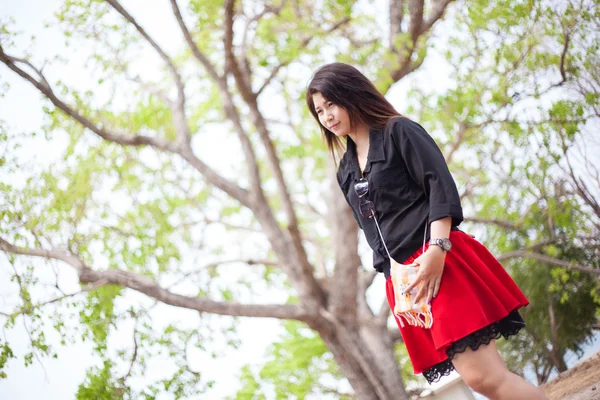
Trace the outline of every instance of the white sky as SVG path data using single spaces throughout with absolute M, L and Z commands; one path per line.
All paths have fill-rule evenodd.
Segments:
M 0 400 L 9 399 L 13 400 L 30 399 L 60 400 L 73 398 L 78 385 L 83 381 L 86 369 L 95 362 L 89 344 L 79 343 L 60 349 L 58 360 L 43 360 L 45 372 L 37 361 L 31 367 L 25 368 L 20 360 L 9 362 L 8 379 L 0 381 Z M 243 319 L 239 331 L 243 333 L 243 344 L 239 350 L 227 351 L 226 356 L 215 360 L 200 355 L 194 361 L 208 378 L 216 379 L 217 383 L 208 397 L 216 399 L 231 395 L 238 389 L 236 376 L 242 365 L 249 363 L 259 364 L 263 357 L 267 345 L 274 340 L 278 321 Z M 60 1 L 56 0 L 0 0 L 0 17 L 11 16 L 15 19 L 18 29 L 27 33 L 27 38 L 32 34 L 36 35 L 35 57 L 38 61 L 63 51 L 63 39 L 57 30 L 44 29 L 44 23 L 51 21 L 52 15 Z M 0 120 L 6 121 L 9 127 L 22 131 L 39 130 L 43 116 L 40 105 L 40 95 L 27 83 L 0 65 L 0 82 L 8 81 L 11 87 L 6 96 L 0 99 Z M 439 88 L 450 84 L 441 63 L 429 59 L 423 69 L 409 79 L 393 88 L 389 97 L 399 109 L 412 81 L 419 79 L 421 85 Z M 170 10 L 166 1 L 148 3 L 140 0 L 125 3 L 135 8 L 134 14 L 141 22 L 144 27 L 174 25 L 172 18 L 164 18 L 164 12 Z M 54 77 L 63 76 L 71 83 L 86 85 L 85 76 L 80 69 L 81 55 L 71 48 L 66 52 L 73 61 L 59 71 L 50 69 L 46 72 Z M 47 143 L 35 148 L 28 148 L 30 158 L 38 163 L 50 162 L 64 143 L 57 141 L 52 148 Z M 27 336 L 23 330 L 16 329 L 7 336 L 19 355 L 27 346 Z M 161 29 L 161 35 L 154 35 L 167 48 L 174 43 L 180 43 L 181 39 L 176 29 Z M 219 152 L 210 152 L 211 146 L 206 146 L 202 156 L 210 162 L 218 162 Z M 5 294 L 7 269 L 0 265 L 0 292 Z M 65 286 L 75 291 L 77 286 L 75 274 L 63 277 Z M 185 312 L 165 306 L 164 313 L 170 317 L 178 315 L 185 319 Z M 598 348 L 597 344 L 587 349 L 586 356 Z M 5 309 L 4 296 L 0 296 L 0 309 Z

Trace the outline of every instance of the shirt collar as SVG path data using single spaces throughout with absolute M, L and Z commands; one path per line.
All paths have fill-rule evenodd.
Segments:
M 384 131 L 379 129 L 370 128 L 369 133 L 369 148 L 367 164 L 364 172 L 369 174 L 372 162 L 385 161 L 386 159 L 384 148 Z M 356 145 L 348 135 L 347 137 L 347 146 L 348 166 L 350 170 L 355 170 L 358 174 L 358 162 L 356 149 Z

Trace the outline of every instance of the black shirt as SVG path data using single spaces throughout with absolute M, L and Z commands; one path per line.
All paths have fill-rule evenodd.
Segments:
M 392 118 L 383 130 L 371 129 L 369 133 L 369 148 L 367 164 L 364 171 L 369 183 L 369 190 L 367 197 L 374 203 L 383 237 L 392 257 L 399 262 L 403 262 L 422 246 L 426 221 L 430 222 L 451 216 L 453 229 L 462 222 L 463 216 L 458 191 L 442 154 L 432 137 L 417 123 L 405 118 Z M 374 220 L 360 216 L 358 197 L 354 190 L 354 183 L 361 178 L 355 144 L 351 138 L 347 136 L 347 149 L 340 162 L 337 174 L 338 183 L 359 225 L 364 232 L 368 243 L 373 250 L 373 265 L 376 270 L 384 273 L 387 279 L 390 273 L 390 266 L 386 251 L 381 241 Z M 429 240 L 429 228 L 426 239 Z

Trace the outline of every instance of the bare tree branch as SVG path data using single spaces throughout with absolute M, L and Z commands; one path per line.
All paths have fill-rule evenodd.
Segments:
M 37 68 L 26 59 L 8 56 L 7 56 L 12 62 L 25 64 L 26 65 L 34 71 L 39 77 L 40 81 L 43 86 L 49 90 L 52 90 L 50 85 L 42 71 L 42 70 Z M 1 51 L 1 46 L 0 49 Z
M 564 38 L 565 40 L 563 50 L 561 56 L 560 66 L 559 69 L 561 74 L 562 80 L 556 85 L 559 86 L 566 82 L 568 78 L 567 77 L 565 67 L 565 61 L 569 46 L 570 40 L 570 36 L 569 32 L 565 32 Z
M 271 82 L 277 75 L 279 71 L 287 65 L 290 63 L 288 62 L 282 62 L 273 68 L 270 74 L 265 80 L 261 86 L 256 92 L 257 96 L 261 94 L 263 91 Z
M 174 14 L 187 43 L 194 56 L 203 66 L 211 77 L 215 82 L 223 84 L 224 82 L 223 78 L 219 75 L 215 68 L 210 61 L 200 50 L 194 41 L 192 37 L 190 32 L 186 26 L 176 0 L 170 0 Z
M 232 70 L 238 88 L 250 110 L 251 115 L 267 154 L 268 159 L 279 190 L 278 190 L 284 210 L 288 220 L 287 230 L 294 250 L 293 257 L 298 270 L 293 272 L 298 275 L 306 290 L 313 293 L 312 300 L 318 299 L 319 303 L 324 299 L 323 294 L 314 276 L 313 267 L 308 260 L 293 203 L 284 178 L 281 163 L 262 114 L 259 109 L 256 94 L 252 93 L 251 88 L 245 88 L 243 81 L 239 80 L 238 71 Z M 230 46 L 229 41 L 233 39 L 227 35 L 234 33 L 228 26 L 233 23 L 233 0 L 226 3 L 226 34 L 225 47 Z M 337 29 L 350 19 L 344 18 L 331 26 L 330 30 Z M 226 54 L 230 53 L 231 64 L 236 62 L 231 49 L 226 50 Z
M 369 321 L 365 324 L 371 324 L 374 314 L 367 302 L 366 292 L 373 282 L 373 280 L 377 274 L 377 270 L 373 269 L 367 272 L 363 270 L 358 275 L 358 285 L 357 290 L 356 297 L 358 312 L 358 318 L 361 322 L 359 324 L 364 325 L 363 321 L 366 317 Z
M 394 50 L 394 39 L 398 34 L 402 33 L 402 23 L 404 16 L 404 0 L 389 0 L 390 30 L 390 49 Z
M 104 0 L 109 4 L 131 24 L 133 25 L 140 34 L 162 58 L 174 79 L 178 95 L 176 103 L 172 106 L 173 115 L 173 119 L 181 146 L 189 147 L 190 137 L 189 127 L 185 117 L 185 99 L 184 84 L 178 71 L 171 59 L 164 51 L 135 20 L 132 15 L 127 12 L 117 0 Z
M 464 141 L 468 127 L 465 123 L 459 122 L 459 126 L 458 130 L 454 136 L 455 138 L 449 150 L 446 151 L 444 155 L 447 164 L 450 164 L 455 153 L 460 147 Z
M 252 226 L 245 226 L 233 224 L 228 222 L 221 219 L 215 220 L 207 218 L 203 218 L 203 219 L 199 221 L 193 221 L 185 223 L 190 226 L 195 225 L 200 223 L 204 223 L 209 225 L 212 224 L 218 224 L 223 226 L 229 229 L 246 231 L 255 233 L 259 234 L 263 234 L 263 232 L 260 228 Z
M 211 73 L 219 87 L 224 104 L 226 114 L 233 123 L 244 152 L 249 173 L 252 190 L 245 204 L 252 209 L 258 221 L 264 229 L 278 257 L 296 285 L 300 296 L 307 301 L 320 303 L 324 302 L 324 297 L 313 275 L 313 269 L 308 261 L 299 232 L 296 219 L 290 197 L 284 182 L 280 164 L 270 139 L 266 124 L 259 110 L 256 97 L 242 79 L 239 72 L 237 62 L 233 54 L 233 24 L 234 0 L 228 0 L 225 5 L 226 18 L 224 44 L 226 48 L 228 73 L 233 73 L 238 88 L 250 110 L 255 125 L 267 150 L 267 154 L 275 175 L 286 212 L 290 221 L 288 231 L 291 237 L 294 251 L 290 253 L 289 239 L 280 228 L 263 192 L 257 163 L 253 148 L 241 124 L 239 115 L 233 103 L 232 96 L 227 87 L 225 79 Z M 197 48 L 184 24 L 176 2 L 172 0 L 171 2 L 181 28 L 194 54 L 206 68 L 210 68 L 205 65 L 207 60 Z M 194 155 L 190 153 L 184 153 L 184 157 L 193 164 L 198 162 Z
M 600 204 L 594 197 L 591 190 L 588 187 L 583 179 L 579 179 L 575 173 L 574 169 L 569 158 L 565 141 L 564 142 L 564 137 L 562 137 L 563 145 L 567 167 L 568 167 L 568 173 L 574 186 L 582 200 L 588 205 L 597 216 L 600 216 Z
M 419 38 L 430 30 L 433 26 L 443 15 L 448 5 L 453 0 L 439 0 L 435 1 L 433 9 L 428 18 L 424 21 L 424 0 L 408 0 L 408 10 L 410 14 L 410 22 L 408 28 L 409 39 L 401 49 L 396 49 L 392 42 L 391 51 L 399 56 L 399 62 L 398 67 L 393 70 L 390 75 L 395 83 L 418 68 L 424 61 L 423 57 L 413 61 L 413 55 L 417 49 L 417 43 Z M 397 11 L 390 15 L 390 25 L 398 34 L 401 30 L 398 22 L 398 18 L 404 18 Z
M 193 275 L 200 273 L 209 269 L 214 269 L 220 265 L 238 263 L 243 263 L 249 266 L 254 265 L 275 266 L 279 266 L 278 262 L 274 260 L 251 260 L 233 259 L 231 260 L 224 260 L 211 263 L 206 265 L 202 267 L 186 273 L 182 275 L 179 279 L 168 286 L 167 285 L 167 289 L 170 289 L 176 286 Z
M 380 309 L 376 317 L 379 323 L 384 323 L 387 321 L 391 311 L 387 298 L 383 300 L 381 306 L 380 304 Z
M 192 309 L 199 311 L 223 315 L 254 317 L 261 317 L 285 319 L 293 319 L 305 321 L 310 317 L 301 305 L 287 304 L 272 305 L 256 304 L 243 304 L 232 302 L 222 302 L 175 294 L 163 289 L 154 281 L 147 277 L 127 271 L 93 271 L 88 269 L 79 279 L 83 282 L 94 282 L 101 279 L 107 279 L 109 283 L 126 287 L 138 291 L 169 305 Z
M 422 29 L 424 12 L 424 0 L 408 0 L 408 5 L 410 16 L 410 21 L 408 29 L 408 32 L 410 35 L 413 43 L 416 43 L 417 38 L 423 33 Z
M 403 339 L 400 332 L 399 328 L 395 327 L 397 328 L 392 328 L 388 330 L 389 334 L 391 339 L 394 344 L 398 344 L 403 343 Z
M 209 313 L 233 316 L 258 317 L 286 319 L 293 319 L 306 322 L 312 317 L 302 306 L 294 304 L 244 304 L 232 302 L 223 302 L 206 299 L 175 294 L 159 286 L 157 282 L 149 277 L 134 272 L 118 270 L 95 271 L 86 266 L 77 256 L 57 249 L 48 250 L 40 249 L 28 249 L 15 246 L 0 237 L 0 249 L 9 253 L 33 256 L 49 259 L 56 259 L 64 262 L 76 269 L 81 283 L 97 284 L 101 286 L 108 285 L 117 285 L 137 291 L 166 304 L 178 307 L 186 308 Z
M 366 272 L 361 275 L 361 281 L 362 279 L 361 286 L 365 286 L 365 290 L 369 288 L 373 282 L 378 273 L 375 269 L 369 270 L 371 271 Z
M 303 281 L 314 287 L 316 283 L 312 274 L 312 267 L 309 262 L 302 243 L 302 239 L 293 203 L 284 178 L 281 163 L 262 114 L 259 109 L 257 99 L 257 94 L 253 93 L 250 82 L 242 76 L 237 60 L 233 52 L 233 25 L 235 0 L 228 0 L 225 4 L 225 26 L 224 45 L 226 56 L 226 73 L 232 73 L 237 87 L 245 102 L 249 106 L 253 122 L 256 127 L 266 151 L 268 160 L 278 186 L 280 196 L 288 221 L 288 232 L 295 250 L 297 263 L 300 267 L 300 272 L 303 277 Z M 261 191 L 255 194 L 258 198 L 257 206 L 266 207 L 266 202 Z M 334 30 L 348 21 L 347 17 L 333 25 L 329 30 Z M 261 210 L 258 214 L 268 214 L 266 210 Z M 310 37 L 303 41 L 308 44 Z
M 119 379 L 122 387 L 124 387 L 127 380 L 131 375 L 134 365 L 137 359 L 138 353 L 138 347 L 139 347 L 137 338 L 138 330 L 138 325 L 140 316 L 138 313 L 135 318 L 133 333 L 133 345 L 134 343 L 133 353 L 130 361 L 128 370 L 126 374 Z
M 579 264 L 557 259 L 543 254 L 521 250 L 510 252 L 500 255 L 497 259 L 501 261 L 513 258 L 529 258 L 553 265 L 559 266 L 568 269 L 572 269 L 588 273 L 600 278 L 600 269 L 591 267 L 584 266 Z
M 493 218 L 475 217 L 465 217 L 464 220 L 466 222 L 497 225 L 498 226 L 508 230 L 518 230 L 522 229 L 522 228 L 508 221 L 505 221 Z
M 39 248 L 31 249 L 22 248 L 14 245 L 8 242 L 4 239 L 0 237 L 0 250 L 13 254 L 25 255 L 58 260 L 62 261 L 68 264 L 72 267 L 76 269 L 80 275 L 86 267 L 80 259 L 76 257 L 71 253 L 54 248 L 50 250 L 40 249 Z
M 183 86 L 181 78 L 178 71 L 171 60 L 171 59 L 162 49 L 137 22 L 133 17 L 133 16 L 126 11 L 117 0 L 104 0 L 109 4 L 130 23 L 131 23 L 142 36 L 154 49 L 167 65 L 169 70 L 173 76 L 179 92 L 183 92 Z
M 207 179 L 213 185 L 231 196 L 237 200 L 243 205 L 251 209 L 253 205 L 251 199 L 250 193 L 249 191 L 238 186 L 220 175 L 201 160 L 193 153 L 191 149 L 186 149 L 178 153 L 187 161 Z
M 244 206 L 251 207 L 249 193 L 232 182 L 224 178 L 195 156 L 195 155 L 189 147 L 180 148 L 177 144 L 160 138 L 141 135 L 137 135 L 117 134 L 97 125 L 74 109 L 55 96 L 52 90 L 36 80 L 32 76 L 16 65 L 15 58 L 6 54 L 0 45 L 0 61 L 5 64 L 9 68 L 28 81 L 52 102 L 56 107 L 88 129 L 102 138 L 113 143 L 130 146 L 150 146 L 163 151 L 175 153 L 180 155 L 189 162 L 195 168 L 212 184 L 229 195 L 241 202 Z
M 453 0 L 438 0 L 433 2 L 433 8 L 429 16 L 424 21 L 421 26 L 420 34 L 423 34 L 432 28 L 432 27 L 443 15 L 447 7 Z
M 241 44 L 240 47 L 240 55 L 242 59 L 243 74 L 246 82 L 251 83 L 252 71 L 251 73 L 250 62 L 247 56 L 248 39 L 250 28 L 253 24 L 261 20 L 265 16 L 269 14 L 273 14 L 278 15 L 286 4 L 287 2 L 286 0 L 282 0 L 280 5 L 276 7 L 269 5 L 264 5 L 263 11 L 249 19 L 247 21 L 245 26 Z M 265 86 L 263 83 L 263 87 L 256 94 L 257 97 Z
M 238 89 L 246 102 L 255 96 L 252 91 L 251 84 L 243 75 L 233 51 L 233 38 L 234 34 L 233 29 L 235 5 L 235 0 L 225 0 L 225 17 L 224 38 L 225 62 L 226 60 L 225 69 L 226 73 L 231 73 L 234 77 Z
M 225 77 L 221 77 L 205 55 L 200 50 L 193 40 L 188 28 L 185 24 L 176 0 L 171 0 L 171 4 L 176 18 L 188 45 L 195 57 L 204 67 L 217 85 L 219 89 L 221 97 L 224 103 L 224 109 L 227 116 L 233 124 L 238 137 L 241 143 L 249 173 L 249 177 L 253 190 L 254 201 L 247 197 L 244 204 L 250 208 L 266 203 L 262 189 L 260 176 L 254 151 L 245 131 L 241 123 L 240 117 L 233 102 L 231 94 L 228 89 Z M 189 151 L 190 158 L 184 157 L 191 163 L 197 163 L 196 157 Z M 233 4 L 231 4 L 231 13 L 233 13 Z M 233 36 L 233 30 L 229 33 Z
M 277 183 L 284 210 L 288 219 L 288 228 L 289 238 L 293 247 L 293 254 L 285 254 L 290 248 L 282 242 L 282 247 L 278 249 L 278 254 L 287 258 L 292 257 L 295 262 L 285 262 L 290 268 L 290 272 L 298 277 L 298 284 L 304 287 L 302 292 L 311 293 L 310 301 L 322 302 L 324 297 L 313 274 L 313 267 L 309 262 L 302 240 L 293 204 L 284 179 L 280 161 L 272 141 L 264 119 L 258 107 L 257 98 L 252 91 L 250 83 L 244 80 L 233 52 L 233 24 L 235 0 L 226 0 L 225 5 L 225 28 L 224 43 L 226 58 L 226 72 L 233 75 L 237 87 L 244 100 L 249 107 L 253 122 L 256 127 L 266 151 L 268 159 Z M 253 209 L 259 221 L 266 229 L 274 244 L 281 243 L 281 231 L 266 200 L 257 174 L 253 183 L 255 200 Z M 249 168 L 255 167 L 258 174 L 257 165 L 254 159 L 249 159 L 251 148 L 247 150 Z M 240 136 L 244 147 L 244 138 L 249 145 L 247 138 Z
M 172 107 L 174 103 L 168 96 L 165 91 L 149 83 L 142 81 L 138 74 L 136 76 L 128 78 L 132 81 L 138 84 L 141 88 L 150 93 L 154 95 L 163 101 L 163 102 Z M 122 72 L 126 73 L 125 71 Z
M 32 305 L 28 307 L 24 307 L 18 310 L 8 313 L 0 312 L 0 314 L 8 317 L 16 316 L 15 315 L 28 313 L 36 309 L 42 308 L 47 305 L 55 303 L 74 296 L 92 291 L 107 283 L 103 281 L 99 281 L 94 283 L 83 286 L 80 291 L 64 295 L 56 298 Z M 1 247 L 1 241 L 0 243 L 0 249 Z
M 29 74 L 17 66 L 15 62 L 17 59 L 6 54 L 0 46 L 0 61 L 16 73 L 28 81 L 34 86 L 54 104 L 58 108 L 84 126 L 104 139 L 118 144 L 136 146 L 148 145 L 165 151 L 176 152 L 175 144 L 162 139 L 140 135 L 133 135 L 117 134 L 106 130 L 97 126 L 88 119 L 80 114 L 55 96 L 51 88 L 47 87 L 45 83 L 40 83 Z
M 233 51 L 233 19 L 235 0 L 227 0 L 225 3 L 225 28 L 224 43 L 226 58 L 226 72 L 231 72 L 234 77 L 237 88 L 247 104 L 250 108 L 254 124 L 256 126 L 266 150 L 268 159 L 278 185 L 284 209 L 288 218 L 289 229 L 292 236 L 297 235 L 294 240 L 299 243 L 302 241 L 299 235 L 298 225 L 290 194 L 289 193 L 284 179 L 280 161 L 270 137 L 266 123 L 258 107 L 256 94 L 253 93 L 249 82 L 243 77 Z M 296 248 L 299 253 L 301 248 Z M 262 192 L 256 195 L 263 195 Z
M 269 76 L 265 80 L 259 89 L 256 91 L 255 96 L 258 97 L 262 92 L 270 83 L 277 75 L 280 70 L 291 63 L 294 60 L 286 60 L 281 62 L 273 68 Z M 338 29 L 350 21 L 350 18 L 345 17 L 332 24 L 332 26 L 325 30 L 323 34 L 328 34 Z M 304 38 L 301 42 L 300 48 L 305 48 L 312 40 L 315 36 L 315 35 Z

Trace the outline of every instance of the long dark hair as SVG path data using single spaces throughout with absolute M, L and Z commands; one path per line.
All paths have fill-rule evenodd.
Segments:
M 306 99 L 309 110 L 319 125 L 332 156 L 336 159 L 336 151 L 340 154 L 345 148 L 343 141 L 321 124 L 313 102 L 313 94 L 320 93 L 326 99 L 345 109 L 348 113 L 352 127 L 358 124 L 363 124 L 371 128 L 381 129 L 385 127 L 390 119 L 401 116 L 392 105 L 377 89 L 372 82 L 353 66 L 342 63 L 331 63 L 321 67 L 315 72 L 308 85 L 306 93 Z

